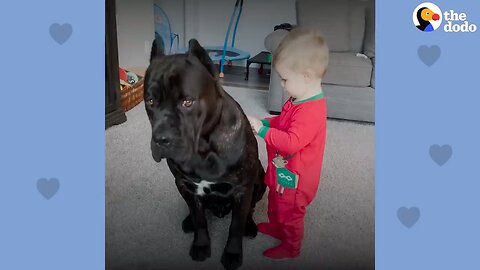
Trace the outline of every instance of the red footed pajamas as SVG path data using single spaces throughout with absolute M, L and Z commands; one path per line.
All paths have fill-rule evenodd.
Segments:
M 265 256 L 274 258 L 295 257 L 299 255 L 304 234 L 304 219 L 306 208 L 316 195 L 320 180 L 320 175 L 322 166 L 326 135 L 326 103 L 323 93 L 303 101 L 296 102 L 289 99 L 284 105 L 280 115 L 262 120 L 263 126 L 258 133 L 265 140 L 268 158 L 268 165 L 265 180 L 265 184 L 269 187 L 268 202 L 268 213 L 269 223 L 259 224 L 259 231 L 273 236 L 283 241 L 281 245 L 264 252 Z M 298 175 L 298 188 L 285 188 L 283 194 L 276 192 L 277 184 L 276 166 L 271 161 L 278 154 L 284 157 L 290 157 L 287 161 L 285 168 Z

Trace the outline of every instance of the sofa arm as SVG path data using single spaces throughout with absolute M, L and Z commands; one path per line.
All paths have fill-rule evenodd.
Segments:
M 272 68 L 271 71 L 269 87 L 268 105 L 268 111 L 272 114 L 278 114 L 282 111 L 282 106 L 289 97 L 283 90 L 283 88 L 281 85 L 281 79 L 276 70 Z M 280 29 L 274 31 L 267 36 L 264 41 L 265 48 L 270 52 L 273 53 L 276 49 L 282 40 L 289 32 L 288 30 Z
M 372 70 L 371 85 L 372 88 L 375 88 L 375 57 L 373 57 L 371 58 L 372 64 Z
M 279 29 L 270 33 L 264 40 L 264 45 L 267 50 L 272 53 L 273 53 L 280 43 L 283 38 L 287 35 L 289 31 L 283 29 Z

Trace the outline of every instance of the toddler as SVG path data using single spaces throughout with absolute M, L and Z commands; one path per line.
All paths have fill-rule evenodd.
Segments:
M 269 187 L 268 202 L 268 222 L 258 224 L 258 231 L 281 240 L 281 245 L 265 250 L 263 256 L 276 259 L 296 257 L 300 255 L 301 245 L 304 234 L 304 219 L 307 207 L 315 197 L 319 185 L 326 137 L 326 117 L 327 113 L 326 102 L 321 86 L 321 82 L 327 68 L 329 56 L 328 47 L 324 39 L 317 31 L 307 28 L 295 28 L 282 40 L 273 55 L 273 67 L 281 77 L 282 86 L 291 97 L 285 103 L 279 116 L 271 117 L 261 120 L 248 116 L 249 121 L 252 127 L 259 136 L 265 140 L 268 158 L 268 164 L 265 180 L 265 184 Z

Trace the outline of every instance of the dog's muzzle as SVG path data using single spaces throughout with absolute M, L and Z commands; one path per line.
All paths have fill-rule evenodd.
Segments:
M 163 150 L 162 152 L 160 148 L 155 142 L 152 137 L 151 144 L 151 150 L 153 159 L 157 162 L 159 162 L 163 159 L 161 158 L 165 158 L 166 157 L 162 154 Z

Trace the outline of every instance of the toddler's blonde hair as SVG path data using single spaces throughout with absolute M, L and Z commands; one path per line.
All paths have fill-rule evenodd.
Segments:
M 304 73 L 308 70 L 310 70 L 316 78 L 323 78 L 329 61 L 329 51 L 327 43 L 319 31 L 312 28 L 302 27 L 296 27 L 287 34 L 280 43 L 273 55 L 273 66 L 283 65 L 297 72 Z

